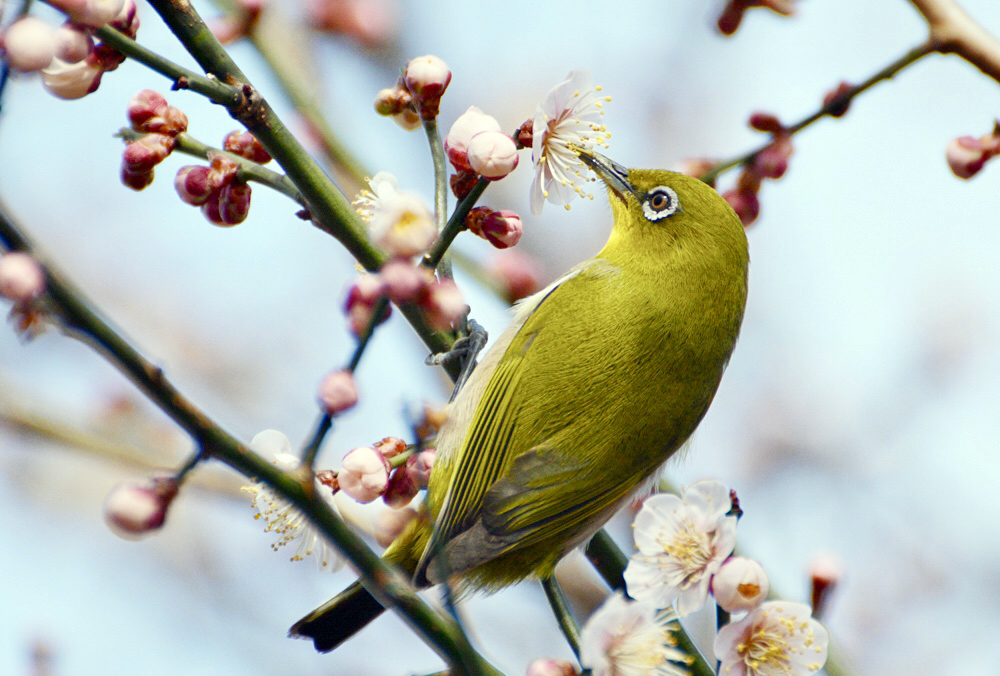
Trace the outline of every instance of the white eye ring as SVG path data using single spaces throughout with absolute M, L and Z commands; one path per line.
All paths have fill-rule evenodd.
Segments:
M 646 218 L 651 221 L 656 221 L 670 216 L 680 210 L 679 198 L 674 190 L 667 186 L 659 186 L 650 190 L 647 194 L 642 204 L 642 208 Z

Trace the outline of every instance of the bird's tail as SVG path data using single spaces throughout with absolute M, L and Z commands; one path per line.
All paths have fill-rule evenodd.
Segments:
M 317 651 L 330 652 L 379 616 L 385 609 L 359 582 L 354 582 L 342 592 L 295 623 L 289 630 L 290 637 L 311 638 Z M 426 546 L 430 530 L 426 514 L 422 511 L 407 526 L 382 556 L 385 561 L 396 565 L 412 576 L 421 554 Z
M 290 636 L 312 639 L 316 650 L 320 652 L 328 652 L 334 649 L 380 615 L 386 609 L 358 582 L 354 582 L 342 592 L 295 623 L 289 631 Z

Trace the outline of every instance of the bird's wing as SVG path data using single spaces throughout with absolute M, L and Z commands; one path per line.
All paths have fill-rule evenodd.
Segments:
M 562 517 L 566 524 L 577 523 L 581 516 L 608 504 L 603 500 L 593 499 L 609 488 L 590 467 L 575 466 L 569 455 L 545 453 L 545 447 L 559 444 L 560 426 L 568 437 L 581 431 L 568 420 L 560 421 L 549 415 L 549 430 L 528 429 L 518 411 L 540 399 L 571 402 L 565 407 L 580 412 L 573 400 L 580 392 L 565 391 L 552 375 L 561 369 L 600 364 L 598 352 L 608 346 L 594 346 L 594 338 L 600 339 L 588 323 L 587 305 L 594 302 L 609 277 L 617 274 L 618 269 L 605 261 L 596 260 L 583 267 L 552 289 L 534 309 L 512 340 L 486 387 L 455 462 L 455 468 L 423 562 L 435 556 L 439 548 L 470 527 L 482 517 L 489 521 L 499 518 L 509 520 L 509 526 L 520 529 L 534 519 L 552 519 L 555 515 L 545 514 L 545 505 L 538 505 L 533 509 L 517 500 L 507 506 L 500 498 L 523 485 L 527 490 L 540 490 L 572 480 L 586 485 L 579 489 L 581 502 L 575 505 Z M 567 354 L 552 353 L 552 338 L 558 332 L 570 332 L 569 344 L 589 344 L 581 353 Z M 484 516 L 484 499 L 489 495 L 495 496 L 487 508 L 491 513 Z M 548 345 L 546 355 L 539 354 L 538 344 Z M 568 500 L 559 500 L 562 505 L 571 504 Z M 549 396 L 539 397 L 544 390 Z

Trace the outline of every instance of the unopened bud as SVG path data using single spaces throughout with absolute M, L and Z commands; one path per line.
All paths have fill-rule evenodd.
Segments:
M 946 151 L 946 157 L 949 167 L 956 176 L 963 179 L 968 179 L 976 174 L 984 167 L 985 163 L 991 156 L 980 140 L 970 136 L 964 136 L 952 140 L 948 145 Z
M 745 227 L 753 223 L 758 218 L 760 211 L 760 206 L 759 199 L 756 193 L 731 190 L 724 193 L 722 196 L 730 205 L 736 213 Z
M 778 117 L 770 113 L 762 112 L 756 112 L 750 115 L 748 123 L 750 127 L 759 131 L 770 133 L 778 133 L 785 130 Z
M 35 258 L 25 252 L 11 252 L 0 256 L 0 296 L 21 304 L 27 303 L 40 295 L 45 289 L 45 275 L 41 266 Z
M 208 166 L 192 165 L 179 168 L 174 181 L 174 187 L 182 201 L 193 206 L 200 206 L 205 203 L 215 188 L 210 181 L 210 170 Z
M 487 272 L 497 285 L 506 300 L 511 303 L 518 301 L 540 290 L 542 286 L 541 281 L 541 273 L 535 261 L 528 256 L 515 249 L 509 249 L 501 252 L 492 257 L 487 266 Z
M 169 105 L 165 98 L 160 93 L 150 89 L 144 89 L 133 95 L 128 104 L 127 114 L 132 127 L 137 130 L 146 131 L 143 127 L 147 122 L 164 114 Z
M 404 81 L 407 88 L 413 96 L 415 104 L 423 119 L 432 119 L 437 116 L 441 99 L 451 80 L 452 74 L 446 63 L 438 57 L 433 55 L 428 55 L 413 59 L 408 63 L 404 75 Z
M 467 158 L 472 170 L 490 180 L 498 180 L 508 175 L 518 164 L 518 155 L 515 143 L 511 137 L 501 132 L 493 132 L 488 131 L 477 133 L 469 142 L 467 153 Z
M 175 479 L 166 477 L 152 478 L 148 483 L 123 483 L 114 488 L 106 499 L 104 506 L 105 521 L 114 533 L 125 539 L 136 539 L 160 528 L 164 523 L 168 508 L 178 491 L 178 484 Z
M 47 91 L 59 98 L 69 100 L 81 98 L 97 90 L 105 69 L 98 59 L 88 58 L 71 64 L 56 57 L 49 66 L 41 71 L 43 85 Z
M 488 131 L 495 132 L 500 132 L 501 128 L 498 121 L 475 106 L 470 106 L 468 110 L 456 119 L 445 139 L 444 146 L 449 160 L 457 170 L 472 171 L 468 158 L 468 147 L 473 137 L 480 133 Z
M 390 467 L 384 456 L 375 449 L 370 447 L 362 447 L 351 450 L 344 458 L 341 469 L 338 475 L 338 481 L 341 491 L 359 502 L 366 503 L 374 501 L 385 491 L 388 484 L 388 474 Z
M 323 379 L 319 387 L 318 394 L 319 403 L 326 413 L 334 415 L 353 407 L 358 402 L 358 395 L 352 372 L 345 370 L 339 370 L 330 373 Z
M 12 23 L 2 35 L 2 45 L 5 59 L 12 69 L 29 72 L 39 71 L 49 66 L 56 54 L 57 42 L 55 29 L 45 21 L 32 16 L 26 16 Z
M 56 30 L 56 57 L 68 63 L 76 63 L 84 60 L 90 55 L 94 48 L 94 43 L 90 32 L 83 27 L 67 21 Z
M 120 173 L 120 179 L 125 186 L 136 191 L 140 191 L 152 184 L 155 178 L 155 173 L 153 169 L 147 170 L 132 171 L 128 166 L 123 163 Z
M 479 176 L 475 172 L 471 170 L 460 170 L 450 176 L 450 187 L 455 197 L 460 200 L 465 198 L 473 189 L 479 180 Z
M 165 159 L 172 151 L 176 142 L 172 136 L 154 133 L 147 134 L 135 141 L 129 143 L 123 153 L 123 167 L 129 171 L 135 173 L 151 171 L 154 167 Z
M 381 546 L 386 547 L 394 541 L 417 515 L 416 509 L 411 508 L 383 510 L 378 515 L 374 530 L 375 539 Z
M 443 331 L 452 330 L 453 326 L 464 317 L 468 309 L 460 290 L 450 278 L 431 283 L 420 296 L 419 303 L 426 311 L 429 322 L 433 328 Z
M 815 558 L 809 568 L 811 588 L 811 604 L 813 608 L 813 616 L 819 618 L 825 613 L 829 605 L 829 600 L 833 591 L 842 577 L 842 569 L 840 563 L 829 555 Z
M 226 136 L 223 143 L 223 148 L 227 151 L 259 164 L 265 164 L 271 161 L 272 157 L 264 148 L 258 140 L 248 131 L 233 131 Z
M 774 141 L 758 153 L 754 161 L 754 167 L 761 176 L 773 179 L 781 178 L 787 170 L 789 160 L 794 148 L 789 134 L 783 132 L 775 135 Z
M 560 660 L 549 658 L 543 658 L 534 660 L 530 663 L 526 672 L 526 676 L 576 676 L 578 673 L 573 664 L 565 660 Z
M 385 293 L 394 303 L 407 303 L 415 300 L 429 281 L 430 271 L 423 267 L 414 265 L 407 259 L 396 259 L 389 260 L 378 273 L 384 284 Z
M 823 101 L 824 108 L 828 108 L 828 114 L 834 117 L 841 117 L 847 113 L 851 102 L 851 95 L 854 90 L 854 86 L 845 81 L 841 81 L 836 87 L 825 94 Z
M 523 226 L 520 218 L 517 213 L 511 210 L 490 210 L 481 218 L 467 220 L 469 229 L 473 233 L 487 240 L 495 247 L 499 249 L 504 249 L 514 246 L 519 240 L 523 233 Z
M 767 597 L 769 590 L 769 580 L 761 565 L 756 561 L 742 557 L 729 557 L 711 580 L 712 591 L 718 605 L 724 610 L 731 613 L 749 611 L 761 604 Z
M 250 184 L 243 181 L 234 181 L 220 189 L 219 195 L 219 213 L 221 221 L 220 225 L 231 226 L 242 223 L 248 216 L 251 201 L 252 191 Z
M 528 118 L 518 129 L 515 136 L 520 147 L 525 148 L 533 148 L 533 118 Z
M 362 274 L 350 288 L 344 307 L 352 333 L 359 337 L 363 334 L 371 320 L 375 304 L 385 291 L 384 283 L 379 275 Z M 388 304 L 378 320 L 379 323 L 386 321 L 391 313 L 391 306 Z
M 92 27 L 101 27 L 117 18 L 125 6 L 125 0 L 87 0 L 83 5 L 74 11 L 66 10 L 75 22 Z M 67 3 L 74 6 L 80 3 Z

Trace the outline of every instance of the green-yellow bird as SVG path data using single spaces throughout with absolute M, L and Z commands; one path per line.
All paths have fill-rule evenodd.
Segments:
M 411 574 L 421 588 L 456 574 L 471 589 L 494 590 L 531 576 L 546 577 L 568 551 L 586 542 L 629 498 L 647 486 L 658 470 L 691 435 L 709 407 L 736 342 L 747 298 L 748 245 L 740 220 L 719 193 L 695 178 L 663 170 L 626 169 L 597 153 L 582 152 L 582 158 L 606 185 L 615 223 L 609 239 L 597 256 L 580 264 L 548 288 L 517 305 L 513 321 L 482 360 L 448 410 L 448 419 L 436 439 L 437 455 L 424 508 L 383 555 Z M 317 650 L 330 651 L 382 612 L 382 606 L 357 582 L 294 625 L 290 634 L 312 638 Z

